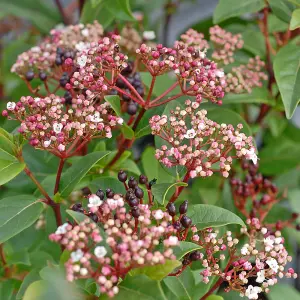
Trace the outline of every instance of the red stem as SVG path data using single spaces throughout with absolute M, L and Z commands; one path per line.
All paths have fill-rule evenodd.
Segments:
M 185 94 L 182 93 L 175 95 L 159 103 L 157 103 L 153 105 L 153 102 L 150 103 L 150 107 L 153 108 L 151 107 L 156 107 L 162 105 L 171 101 L 180 97 L 184 95 Z
M 65 25 L 69 25 L 70 23 L 66 14 L 65 13 L 64 9 L 61 3 L 60 4 L 60 0 L 55 0 L 56 5 L 62 17 L 63 21 L 63 22 Z
M 150 101 L 152 94 L 156 79 L 156 76 L 153 76 L 152 79 L 148 95 L 146 101 L 146 105 L 148 105 Z
M 153 104 L 157 102 L 164 97 L 179 85 L 178 81 L 176 82 L 162 94 L 153 100 L 152 99 L 151 104 Z
M 54 191 L 54 196 L 59 190 L 59 185 L 60 181 L 63 168 L 64 164 L 64 162 L 65 162 L 63 158 L 61 158 L 59 164 L 57 173 L 56 178 L 55 186 Z

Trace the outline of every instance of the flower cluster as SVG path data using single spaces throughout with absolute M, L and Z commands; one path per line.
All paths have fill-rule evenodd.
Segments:
M 237 67 L 233 67 L 230 73 L 226 74 L 226 86 L 225 91 L 227 92 L 240 93 L 245 92 L 251 93 L 253 87 L 262 87 L 262 80 L 267 80 L 267 75 L 262 71 L 265 65 L 265 63 L 257 56 L 254 58 L 250 58 L 247 65 L 241 65 Z
M 246 162 L 242 162 L 242 168 L 247 172 L 243 180 L 236 178 L 232 178 L 230 182 L 234 203 L 238 210 L 247 218 L 257 218 L 260 222 L 262 224 L 269 229 L 278 230 L 288 227 L 293 227 L 298 215 L 297 213 L 292 213 L 289 220 L 279 220 L 274 224 L 268 224 L 265 220 L 273 206 L 281 201 L 285 195 L 279 195 L 278 189 L 275 184 L 258 172 L 258 164 L 256 165 L 250 164 Z M 297 230 L 300 226 L 296 226 Z
M 224 78 L 224 73 L 222 70 L 218 69 L 216 63 L 210 60 L 206 56 L 206 51 L 200 51 L 198 46 L 188 46 L 183 43 L 177 43 L 175 47 L 171 48 L 164 47 L 160 44 L 153 48 L 143 44 L 136 50 L 136 52 L 151 74 L 155 76 L 168 72 L 173 71 L 176 75 L 182 91 L 185 95 L 195 96 L 198 102 L 201 102 L 203 97 L 208 99 L 215 103 L 217 102 L 221 105 L 221 100 L 224 96 L 223 88 L 226 84 Z
M 111 297 L 118 293 L 117 285 L 120 278 L 124 278 L 132 269 L 154 265 L 163 264 L 168 260 L 174 260 L 173 247 L 177 246 L 179 240 L 177 236 L 178 228 L 170 224 L 174 214 L 159 209 L 151 210 L 151 205 L 143 203 L 145 197 L 142 189 L 138 186 L 138 182 L 132 177 L 127 180 L 127 174 L 121 170 L 118 175 L 119 179 L 127 189 L 126 194 L 115 194 L 111 189 L 107 189 L 105 193 L 100 189 L 95 193 L 88 196 L 88 212 L 84 209 L 80 203 L 73 205 L 72 210 L 85 214 L 91 218 L 77 225 L 66 223 L 57 228 L 56 232 L 50 235 L 51 240 L 59 243 L 71 253 L 70 258 L 66 263 L 67 279 L 71 281 L 80 278 L 93 278 L 98 284 L 102 293 L 106 293 Z M 149 189 L 151 188 L 146 177 L 141 174 L 139 181 Z M 184 204 L 185 212 L 188 206 Z M 100 243 L 104 241 L 105 247 Z M 103 229 L 101 232 L 99 227 Z
M 167 143 L 156 150 L 156 158 L 167 167 L 180 166 L 186 167 L 189 177 L 193 178 L 198 176 L 205 177 L 209 177 L 215 172 L 220 172 L 222 176 L 228 177 L 232 162 L 234 158 L 244 158 L 251 159 L 254 163 L 258 162 L 252 138 L 239 131 L 244 127 L 240 124 L 235 128 L 231 125 L 219 124 L 211 120 L 206 117 L 207 111 L 203 110 L 199 110 L 199 103 L 187 100 L 185 109 L 178 107 L 173 111 L 171 111 L 170 116 L 164 115 L 160 116 L 156 115 L 151 118 L 149 122 L 153 134 L 162 138 Z M 234 152 L 234 157 L 229 153 Z
M 17 119 L 20 123 L 19 132 L 24 135 L 31 145 L 35 147 L 50 151 L 57 154 L 61 153 L 70 152 L 75 145 L 74 143 L 80 139 L 89 140 L 95 135 L 110 138 L 112 135 L 112 128 L 123 123 L 123 119 L 116 116 L 108 103 L 100 104 L 95 104 L 92 98 L 81 96 L 74 98 L 71 106 L 64 105 L 65 99 L 54 95 L 43 98 L 35 97 L 21 97 L 20 102 L 7 102 L 7 109 L 2 112 L 2 116 L 8 116 L 9 119 Z
M 214 50 L 212 54 L 212 58 L 216 60 L 218 62 L 220 62 L 226 65 L 234 62 L 234 60 L 233 55 L 235 51 L 242 48 L 244 43 L 240 34 L 233 35 L 232 33 L 227 31 L 217 25 L 215 26 L 210 28 L 209 32 L 210 34 L 210 39 L 214 46 Z
M 69 64 L 71 59 L 76 59 L 76 53 L 88 48 L 92 42 L 97 42 L 103 35 L 103 28 L 96 20 L 94 23 L 85 25 L 81 24 L 76 25 L 72 25 L 58 29 L 54 29 L 50 32 L 50 36 L 43 40 L 39 45 L 34 47 L 18 56 L 16 63 L 12 66 L 11 71 L 21 76 L 26 76 L 26 79 L 33 79 L 34 76 L 38 77 L 38 73 L 42 71 L 51 76 L 55 76 L 56 69 L 63 64 L 68 59 Z M 25 75 L 31 75 L 33 76 L 27 76 Z
M 207 40 L 204 39 L 204 34 L 202 33 L 197 32 L 197 31 L 191 28 L 184 33 L 180 36 L 180 41 L 176 41 L 175 44 L 175 48 L 176 48 L 180 45 L 195 46 L 198 50 L 202 51 L 209 48 L 209 44 L 208 44 Z
M 77 59 L 76 64 L 79 69 L 78 71 L 74 72 L 73 76 L 70 81 L 73 88 L 88 89 L 99 94 L 106 92 L 110 85 L 114 85 L 119 73 L 125 68 L 127 67 L 127 63 L 128 57 L 122 53 L 120 51 L 119 45 L 116 43 L 120 40 L 120 36 L 113 34 L 111 38 L 105 37 L 97 42 L 91 44 L 90 48 L 79 53 Z M 107 72 L 111 73 L 111 77 L 110 82 L 105 76 L 106 71 Z
M 262 226 L 257 218 L 247 219 L 248 229 L 244 226 L 240 231 L 248 239 L 247 243 L 243 244 L 240 250 L 238 249 L 239 240 L 233 236 L 229 230 L 224 236 L 219 236 L 219 232 L 210 228 L 199 231 L 194 227 L 194 233 L 192 240 L 200 245 L 204 248 L 204 253 L 198 254 L 198 260 L 201 261 L 204 270 L 200 273 L 203 277 L 203 282 L 208 283 L 213 275 L 221 278 L 226 286 L 224 290 L 228 292 L 231 290 L 238 291 L 241 296 L 245 296 L 249 299 L 258 299 L 258 294 L 262 292 L 269 293 L 269 287 L 277 283 L 278 279 L 283 277 L 292 278 L 297 278 L 297 275 L 291 267 L 285 272 L 285 266 L 293 259 L 289 256 L 284 244 L 284 239 L 281 235 L 280 231 L 273 232 Z M 227 258 L 229 257 L 226 267 L 222 269 L 221 262 Z

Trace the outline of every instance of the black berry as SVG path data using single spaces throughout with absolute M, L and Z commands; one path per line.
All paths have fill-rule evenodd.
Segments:
M 175 203 L 170 203 L 167 205 L 167 209 L 170 216 L 175 216 L 176 214 L 176 208 L 174 204 Z
M 189 217 L 185 216 L 183 216 L 180 221 L 182 225 L 184 228 L 188 228 L 192 225 L 192 221 Z
M 130 115 L 135 115 L 138 109 L 138 107 L 136 103 L 132 101 L 130 102 L 129 103 L 127 107 L 127 113 Z
M 72 104 L 72 94 L 68 91 L 66 91 L 64 95 L 65 103 L 68 104 Z
M 135 207 L 139 205 L 139 200 L 136 198 L 133 198 L 129 199 L 128 203 L 131 207 Z
M 138 183 L 133 176 L 131 176 L 128 181 L 128 186 L 131 188 L 135 188 L 138 184 Z
M 96 223 L 98 222 L 98 217 L 95 213 L 91 213 L 91 211 L 88 216 Z
M 25 75 L 27 81 L 31 81 L 34 77 L 35 75 L 33 71 L 31 70 L 29 70 Z
M 118 180 L 121 182 L 126 182 L 127 178 L 127 176 L 126 172 L 125 172 L 122 170 L 121 169 L 118 173 Z
M 134 218 L 138 218 L 140 215 L 140 209 L 137 207 L 133 207 L 131 211 L 131 213 Z
M 196 251 L 192 252 L 189 256 L 189 259 L 192 261 L 196 261 L 200 259 L 201 258 L 201 254 L 200 251 Z
M 146 184 L 148 182 L 148 178 L 144 175 L 140 175 L 139 179 L 139 183 L 142 184 Z
M 138 187 L 136 187 L 135 190 L 135 196 L 140 199 L 142 199 L 144 195 L 144 193 L 142 189 Z
M 104 199 L 105 195 L 103 191 L 104 190 L 99 189 L 96 193 L 96 194 L 102 201 Z
M 186 200 L 179 206 L 179 210 L 180 214 L 185 214 L 187 212 L 188 206 L 188 201 Z
M 72 206 L 72 210 L 78 212 L 83 213 L 84 211 L 83 207 L 82 209 L 82 204 L 80 203 L 76 203 Z
M 109 189 L 106 189 L 106 194 L 107 198 L 113 198 L 115 194 L 114 194 L 113 190 Z
M 44 72 L 40 72 L 39 75 L 40 80 L 45 81 L 47 78 L 47 74 Z

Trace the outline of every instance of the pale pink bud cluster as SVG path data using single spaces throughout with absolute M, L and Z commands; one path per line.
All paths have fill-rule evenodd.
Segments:
M 237 67 L 233 67 L 230 73 L 226 74 L 226 83 L 227 85 L 225 89 L 226 92 L 241 93 L 246 92 L 251 93 L 253 87 L 262 87 L 262 81 L 268 79 L 268 77 L 263 71 L 265 64 L 257 55 L 255 58 L 250 58 L 247 65 L 241 65 Z
M 87 88 L 93 92 L 97 91 L 97 94 L 104 92 L 109 88 L 107 87 L 114 85 L 115 81 L 122 70 L 127 67 L 128 56 L 120 52 L 119 45 L 116 43 L 120 40 L 120 36 L 113 34 L 111 38 L 105 37 L 96 43 L 92 43 L 90 47 L 86 50 L 84 50 L 78 54 L 75 64 L 80 69 L 74 73 L 70 81 L 74 88 L 78 88 L 82 89 Z M 105 78 L 106 72 L 110 72 L 112 77 L 110 80 Z
M 242 48 L 244 43 L 240 34 L 233 35 L 232 33 L 227 31 L 217 25 L 215 26 L 210 28 L 210 39 L 213 43 L 214 47 L 214 52 L 213 50 L 212 57 L 213 59 L 226 65 L 231 63 L 235 61 L 233 56 L 235 51 Z
M 7 105 L 7 110 L 2 111 L 2 115 L 6 116 L 10 119 L 14 119 L 20 121 L 20 128 L 17 130 L 27 138 L 30 144 L 36 148 L 57 152 L 65 152 L 70 145 L 78 138 L 89 139 L 95 135 L 103 137 L 111 138 L 112 134 L 112 128 L 122 124 L 123 120 L 115 115 L 109 103 L 97 104 L 94 102 L 93 97 L 85 97 L 81 95 L 73 99 L 73 103 L 70 107 L 64 104 L 65 99 L 51 94 L 50 96 L 43 98 L 27 96 L 21 97 L 20 102 L 9 102 Z M 88 90 L 87 95 L 92 95 Z
M 169 116 L 165 115 L 160 116 L 156 115 L 151 118 L 149 122 L 153 135 L 157 135 L 167 143 L 156 150 L 156 158 L 167 167 L 180 166 L 185 166 L 191 178 L 198 177 L 207 177 L 211 176 L 216 172 L 220 172 L 223 177 L 228 177 L 233 159 L 238 158 L 244 158 L 251 159 L 256 162 L 257 158 L 252 137 L 248 137 L 243 133 L 239 131 L 244 127 L 240 124 L 235 128 L 231 125 L 219 124 L 207 118 L 207 111 L 199 109 L 199 103 L 188 100 L 185 102 L 186 108 L 184 109 L 178 107 L 173 111 L 171 111 Z
M 224 78 L 224 73 L 222 70 L 218 69 L 216 63 L 206 58 L 206 51 L 201 52 L 198 47 L 188 46 L 183 43 L 178 43 L 175 47 L 171 48 L 165 47 L 160 44 L 153 48 L 143 44 L 135 51 L 139 56 L 141 61 L 145 64 L 147 68 L 152 75 L 159 75 L 171 71 L 175 73 L 180 84 L 183 93 L 190 96 L 195 96 L 198 102 L 201 102 L 202 98 L 206 98 L 213 102 L 217 102 L 221 105 L 221 100 L 224 96 L 223 88 L 226 84 Z
M 94 23 L 85 25 L 81 24 L 73 25 L 57 29 L 50 30 L 50 36 L 46 38 L 38 45 L 19 55 L 15 64 L 12 66 L 11 71 L 23 77 L 27 71 L 32 69 L 34 70 L 47 72 L 48 74 L 55 73 L 55 62 L 57 54 L 57 49 L 58 47 L 64 51 L 70 51 L 74 53 L 76 60 L 76 55 L 77 51 L 81 51 L 88 48 L 92 42 L 97 42 L 103 35 L 103 27 L 95 20 Z
M 246 221 L 250 228 L 243 227 L 240 233 L 245 234 L 246 242 L 239 251 L 237 245 L 240 241 L 232 236 L 231 232 L 227 231 L 225 235 L 219 237 L 219 232 L 210 228 L 201 231 L 193 235 L 192 240 L 202 246 L 205 254 L 199 257 L 204 269 L 201 273 L 203 282 L 208 283 L 213 276 L 221 277 L 228 285 L 225 290 L 228 292 L 231 290 L 239 291 L 241 295 L 251 299 L 258 299 L 258 294 L 262 292 L 269 293 L 269 287 L 277 283 L 278 279 L 285 277 L 290 278 L 297 278 L 297 275 L 291 267 L 286 272 L 284 269 L 291 259 L 284 245 L 284 239 L 279 231 L 272 234 L 265 228 L 260 225 L 258 219 L 250 219 Z M 228 257 L 227 266 L 223 269 L 220 262 Z M 255 284 L 248 285 L 249 280 L 255 278 Z
M 204 35 L 203 33 L 198 32 L 195 30 L 191 28 L 184 33 L 180 36 L 180 41 L 176 41 L 175 43 L 175 47 L 176 49 L 179 44 L 184 44 L 188 46 L 195 46 L 195 48 L 197 48 L 201 51 L 202 51 L 209 48 L 209 45 L 207 40 L 205 40 Z
M 71 252 L 70 258 L 65 265 L 67 273 L 67 279 L 71 281 L 82 278 L 93 278 L 100 288 L 101 293 L 106 293 L 110 298 L 119 292 L 117 285 L 132 269 L 155 265 L 163 264 L 168 260 L 175 260 L 176 258 L 173 252 L 173 248 L 179 244 L 179 240 L 176 234 L 176 231 L 169 222 L 173 220 L 168 213 L 160 210 L 155 210 L 151 211 L 149 206 L 145 204 L 139 204 L 134 209 L 138 215 L 133 216 L 132 211 L 125 207 L 122 195 L 116 194 L 112 197 L 102 201 L 97 195 L 93 194 L 89 198 L 88 208 L 98 217 L 98 224 L 103 230 L 102 232 L 96 224 L 88 219 L 80 224 L 73 226 L 67 223 L 57 228 L 56 232 L 50 235 L 50 239 L 60 244 Z

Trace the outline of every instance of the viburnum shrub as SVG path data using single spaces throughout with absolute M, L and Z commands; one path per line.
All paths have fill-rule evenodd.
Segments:
M 286 24 L 297 1 L 282 1 L 283 9 L 273 1 L 249 1 L 251 20 L 206 28 L 203 33 L 191 28 L 183 33 L 171 44 L 157 43 L 154 31 L 144 30 L 143 13 L 130 14 L 129 1 L 109 1 L 80 1 L 81 23 L 70 25 L 71 15 L 56 1 L 65 25 L 54 28 L 25 52 L 19 54 L 11 69 L 27 89 L 19 99 L 9 98 L 2 112 L 5 128 L 0 129 L 0 179 L 2 198 L 0 202 L 1 288 L 5 299 L 124 299 L 232 299 L 238 295 L 251 299 L 277 299 L 273 293 L 280 293 L 282 278 L 297 279 L 297 270 L 292 260 L 298 229 L 299 195 L 299 130 L 285 119 L 283 112 L 291 119 L 299 100 L 299 8 L 294 11 L 289 29 Z M 214 15 L 215 23 L 246 13 L 243 1 L 220 0 Z M 165 6 L 167 27 L 179 4 L 168 0 Z M 116 27 L 109 27 L 116 11 Z M 110 22 L 105 21 L 104 12 L 112 18 Z M 102 18 L 95 17 L 102 10 Z

